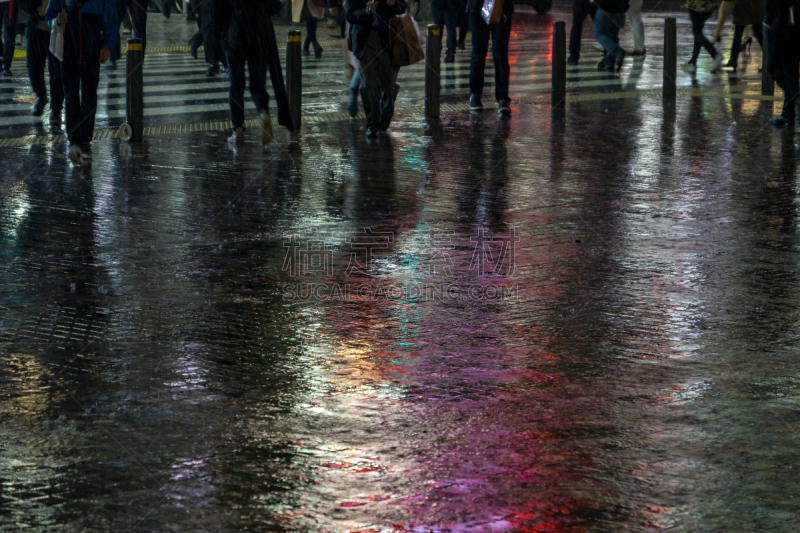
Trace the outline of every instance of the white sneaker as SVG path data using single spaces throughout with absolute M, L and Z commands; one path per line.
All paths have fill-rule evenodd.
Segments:
M 696 64 L 687 62 L 681 66 L 681 70 L 685 72 L 694 73 L 695 73 L 697 68 Z
M 716 73 L 720 71 L 721 69 L 721 64 L 723 60 L 723 56 L 722 54 L 718 52 L 714 59 L 711 67 L 709 71 L 711 73 Z
M 262 110 L 262 144 L 266 146 L 271 143 L 274 137 L 272 127 L 271 120 L 270 116 L 266 110 Z
M 228 142 L 239 145 L 244 143 L 244 128 L 240 127 L 235 129 L 232 135 L 228 138 Z
M 73 165 L 79 166 L 83 164 L 83 153 L 80 146 L 75 144 L 70 147 L 69 151 L 68 156 Z

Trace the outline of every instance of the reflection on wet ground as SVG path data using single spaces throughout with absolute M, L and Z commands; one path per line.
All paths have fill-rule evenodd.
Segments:
M 768 129 L 773 102 L 680 95 L 674 107 L 652 95 L 571 103 L 561 115 L 540 104 L 519 104 L 511 121 L 452 112 L 432 126 L 409 118 L 394 123 L 389 140 L 368 141 L 359 121 L 314 124 L 264 150 L 253 140 L 236 152 L 225 146 L 223 131 L 149 138 L 124 158 L 116 140 L 97 141 L 92 168 L 71 170 L 62 146 L 36 145 L 3 151 L 0 216 L 0 526 L 5 530 L 104 531 L 633 531 L 664 529 L 695 531 L 792 531 L 798 528 L 798 366 L 797 167 L 800 139 Z

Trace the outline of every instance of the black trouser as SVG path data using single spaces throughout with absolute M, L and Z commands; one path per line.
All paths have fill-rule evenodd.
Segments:
M 0 15 L 2 15 L 2 23 L 4 27 L 3 37 L 5 40 L 3 44 L 3 70 L 10 70 L 12 62 L 15 47 L 16 27 L 16 23 L 18 16 L 18 7 L 17 0 L 12 0 L 11 2 L 0 4 Z
M 43 101 L 47 100 L 47 93 L 44 72 L 46 61 L 48 66 L 51 110 L 55 112 L 60 111 L 63 107 L 64 94 L 61 76 L 61 64 L 49 51 L 50 32 L 38 29 L 28 25 L 26 29 L 26 65 L 32 88 L 37 97 Z
M 595 3 L 588 0 L 573 0 L 573 11 L 572 26 L 570 34 L 569 47 L 569 55 L 577 60 L 580 56 L 582 33 L 584 20 L 588 15 L 593 20 L 596 13 L 597 7 Z
M 126 11 L 128 11 L 133 29 L 133 37 L 142 39 L 142 57 L 144 57 L 146 46 L 146 32 L 147 10 L 148 0 L 114 0 L 114 6 L 119 21 L 121 22 L 124 17 Z M 111 50 L 111 59 L 115 61 L 119 59 L 121 55 L 120 49 L 121 45 L 121 31 L 119 31 L 117 37 L 117 44 Z
M 740 54 L 743 34 L 746 26 L 744 25 L 736 25 L 734 31 L 733 42 L 729 60 L 729 63 L 735 67 L 738 67 L 738 55 Z M 761 24 L 752 24 L 752 32 L 761 46 L 763 46 L 762 37 L 762 28 Z
M 226 44 L 226 36 L 219 32 L 212 15 L 213 0 L 201 0 L 200 8 L 201 28 L 206 59 L 207 63 L 212 64 L 221 63 L 227 67 L 226 52 L 227 48 Z
M 246 79 L 245 74 L 245 62 L 247 63 L 250 79 L 250 91 L 257 111 L 268 110 L 269 97 L 266 91 L 266 77 L 269 66 L 269 60 L 265 50 L 255 47 L 249 50 L 238 50 L 232 49 L 227 52 L 227 60 L 230 70 L 231 79 L 229 97 L 229 101 L 231 112 L 231 118 L 234 129 L 244 126 L 244 91 Z
M 777 21 L 772 24 L 773 31 L 768 32 L 770 56 L 769 64 L 770 72 L 774 80 L 785 93 L 782 115 L 787 118 L 796 118 L 796 107 L 800 90 L 800 31 L 793 26 Z
M 696 64 L 701 48 L 705 48 L 712 57 L 716 57 L 717 53 L 716 49 L 704 35 L 702 30 L 707 19 L 711 16 L 711 12 L 699 12 L 688 9 L 692 26 L 692 31 L 694 38 L 693 52 L 689 63 Z
M 66 128 L 70 146 L 91 142 L 95 123 L 95 116 L 97 105 L 97 89 L 99 81 L 99 72 L 100 64 L 98 60 L 81 63 L 74 63 L 62 62 L 62 76 L 65 100 L 66 116 Z
M 492 50 L 495 72 L 495 100 L 508 100 L 510 70 L 508 54 L 511 26 L 511 15 L 504 15 L 505 21 L 487 25 L 480 14 L 470 14 L 470 24 L 472 35 L 472 50 L 470 70 L 470 93 L 480 96 L 483 92 L 485 67 L 490 35 L 492 42 Z

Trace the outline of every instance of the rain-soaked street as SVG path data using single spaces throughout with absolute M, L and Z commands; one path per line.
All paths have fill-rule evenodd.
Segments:
M 761 50 L 754 45 L 738 75 L 708 75 L 709 56 L 702 56 L 696 78 L 681 72 L 674 105 L 660 95 L 664 13 L 646 13 L 647 57 L 628 58 L 620 75 L 600 74 L 587 25 L 580 68 L 569 71 L 567 108 L 550 111 L 550 38 L 553 20 L 519 5 L 511 44 L 513 117 L 467 111 L 469 52 L 447 67 L 441 121 L 427 123 L 422 115 L 423 66 L 401 70 L 398 109 L 388 138 L 366 139 L 364 119 L 346 116 L 340 42 L 327 34 L 323 59 L 304 58 L 304 125 L 296 136 L 276 127 L 276 141 L 265 150 L 253 132 L 241 149 L 228 146 L 226 80 L 205 78 L 203 63 L 168 47 L 184 45 L 195 26 L 151 14 L 153 52 L 145 62 L 146 135 L 142 144 L 127 144 L 111 134 L 124 118 L 124 69 L 102 75 L 93 165 L 73 170 L 57 125 L 28 116 L 31 94 L 22 59 L 15 59 L 15 77 L 0 85 L 0 531 L 539 532 L 641 531 L 790 532 L 800 530 L 800 236 L 798 228 L 800 138 L 768 126 L 783 97 L 760 97 Z M 688 15 L 679 12 L 679 62 L 691 49 Z M 730 26 L 719 49 L 730 50 Z

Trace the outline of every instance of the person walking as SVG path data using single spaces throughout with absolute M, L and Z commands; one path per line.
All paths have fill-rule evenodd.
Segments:
M 2 75 L 5 77 L 12 77 L 11 66 L 15 48 L 16 26 L 18 15 L 18 5 L 17 0 L 0 0 L 0 15 L 2 16 L 3 34 L 3 50 Z
M 763 46 L 762 41 L 763 37 L 762 28 L 762 23 L 764 15 L 762 0 L 737 0 L 733 13 L 734 33 L 730 56 L 725 68 L 730 68 L 732 72 L 736 72 L 738 65 L 738 57 L 740 53 L 746 49 L 748 50 L 752 42 L 752 37 L 748 37 L 744 44 L 742 41 L 743 36 L 747 27 L 752 24 L 752 32 L 758 41 L 760 46 Z
M 794 130 L 796 119 L 796 108 L 800 91 L 800 7 L 795 0 L 766 0 L 766 26 L 768 30 L 769 69 L 772 77 L 784 93 L 784 101 L 781 114 L 770 122 L 773 126 Z
M 93 136 L 97 103 L 97 90 L 99 79 L 99 65 L 109 60 L 111 55 L 110 47 L 116 45 L 119 24 L 112 0 L 50 0 L 45 12 L 45 16 L 51 28 L 56 24 L 61 25 L 64 33 L 64 52 L 61 71 L 65 99 L 66 115 L 66 128 L 70 146 L 69 159 L 76 165 L 90 162 L 92 155 L 90 143 Z
M 327 0 L 292 0 L 292 18 L 293 22 L 305 22 L 306 26 L 306 37 L 303 48 L 304 55 L 310 55 L 310 46 L 313 45 L 315 55 L 316 59 L 321 57 L 323 50 L 317 39 L 316 31 L 317 29 L 317 20 L 324 18 L 324 11 L 327 6 Z
M 48 101 L 44 72 L 46 63 L 49 75 L 49 83 L 51 119 L 60 119 L 63 107 L 64 96 L 61 75 L 61 62 L 49 52 L 50 29 L 45 16 L 45 11 L 49 0 L 20 0 L 20 8 L 29 15 L 28 22 L 26 26 L 26 64 L 31 86 L 37 98 L 31 110 L 31 114 L 37 117 L 41 116 Z
M 596 4 L 590 0 L 573 0 L 572 25 L 569 42 L 569 56 L 567 60 L 567 65 L 577 65 L 579 61 L 581 45 L 583 25 L 586 17 L 589 16 L 593 22 L 594 20 L 597 8 Z
M 271 118 L 268 111 L 269 97 L 266 90 L 266 76 L 269 69 L 278 110 L 278 122 L 291 131 L 295 128 L 291 119 L 287 95 L 283 80 L 275 33 L 271 18 L 280 10 L 281 3 L 277 0 L 256 1 L 248 0 L 214 0 L 211 15 L 219 32 L 225 34 L 228 45 L 227 53 L 230 78 L 229 104 L 234 131 L 228 142 L 238 145 L 244 143 L 244 109 L 245 63 L 247 63 L 250 80 L 250 91 L 257 111 L 261 117 L 261 141 L 265 146 L 273 140 Z
M 430 6 L 433 22 L 439 26 L 442 31 L 446 30 L 447 35 L 446 50 L 444 60 L 445 63 L 451 63 L 455 61 L 455 57 L 457 41 L 457 29 L 458 15 L 457 11 L 458 7 L 458 0 L 432 0 Z
M 621 69 L 626 53 L 619 45 L 619 31 L 624 25 L 627 12 L 630 6 L 628 0 L 596 0 L 597 10 L 594 20 L 594 34 L 597 41 L 604 49 L 605 57 L 598 66 L 598 70 L 605 70 L 609 72 L 617 72 Z
M 396 15 L 395 9 L 402 9 L 402 4 L 397 0 L 345 0 L 346 19 L 350 25 L 353 54 L 359 62 L 359 75 L 361 82 L 361 95 L 367 120 L 366 137 L 375 137 L 388 129 L 394 114 L 394 104 L 399 88 L 395 83 L 397 71 L 392 63 L 392 56 L 390 50 L 388 20 Z
M 642 8 L 643 0 L 630 0 L 630 4 L 626 14 L 629 21 L 633 38 L 633 49 L 630 53 L 631 56 L 642 56 L 646 54 L 644 30 L 644 25 L 642 15 Z
M 472 51 L 470 67 L 470 110 L 476 112 L 482 111 L 483 107 L 481 100 L 484 86 L 484 77 L 487 52 L 490 36 L 492 43 L 492 51 L 495 73 L 495 98 L 498 104 L 498 113 L 502 116 L 511 116 L 509 93 L 509 83 L 510 71 L 508 53 L 514 4 L 513 0 L 504 0 L 500 20 L 496 23 L 486 23 L 481 14 L 482 2 L 478 0 L 467 0 L 467 11 L 469 16 L 472 35 Z
M 692 73 L 696 72 L 696 65 L 702 47 L 712 56 L 712 65 L 709 71 L 713 73 L 719 72 L 723 58 L 722 54 L 718 52 L 712 43 L 704 36 L 703 31 L 705 23 L 718 6 L 718 0 L 686 0 L 684 7 L 688 10 L 692 27 L 694 42 L 693 50 L 691 58 L 682 68 L 684 71 Z

